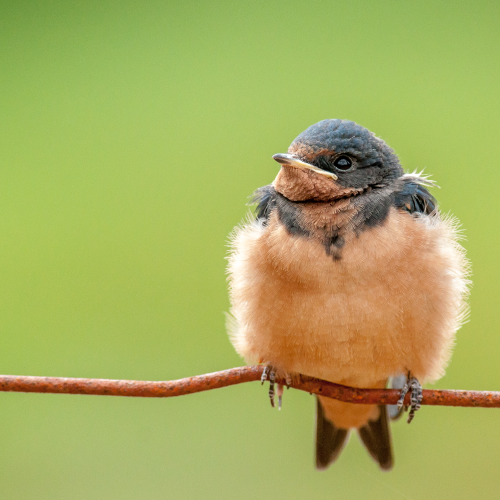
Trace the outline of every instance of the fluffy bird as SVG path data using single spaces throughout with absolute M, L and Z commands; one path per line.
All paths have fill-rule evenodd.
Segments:
M 230 338 L 236 350 L 249 363 L 265 364 L 263 379 L 269 378 L 271 403 L 274 407 L 274 380 L 278 376 L 289 381 L 298 373 L 349 386 L 364 388 L 385 388 L 390 381 L 402 391 L 398 410 L 381 405 L 356 405 L 322 397 L 317 397 L 316 437 L 316 466 L 323 470 L 337 458 L 351 430 L 355 428 L 370 454 L 384 471 L 393 468 L 393 457 L 388 413 L 397 416 L 401 411 L 405 394 L 411 392 L 410 422 L 420 405 L 422 383 L 435 381 L 441 377 L 449 360 L 456 332 L 465 318 L 468 265 L 463 248 L 458 244 L 457 224 L 452 218 L 440 216 L 435 199 L 427 189 L 433 182 L 419 174 L 405 174 L 395 153 L 387 144 L 364 127 L 348 120 L 328 119 L 310 126 L 293 141 L 286 154 L 273 155 L 281 168 L 273 183 L 255 191 L 256 217 L 236 229 L 232 237 L 228 268 L 231 305 L 228 326 Z M 277 386 L 280 408 L 283 387 Z

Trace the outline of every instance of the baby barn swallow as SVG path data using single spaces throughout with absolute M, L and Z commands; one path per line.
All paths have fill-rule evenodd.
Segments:
M 439 214 L 434 198 L 426 188 L 434 184 L 419 174 L 405 174 L 395 153 L 385 142 L 363 127 L 347 120 L 327 119 L 311 126 L 293 141 L 287 153 L 272 156 L 282 166 L 273 183 L 255 191 L 256 219 L 237 228 L 233 236 L 228 268 L 230 285 L 231 312 L 228 329 L 234 347 L 247 363 L 263 363 L 266 368 L 264 378 L 269 376 L 271 401 L 274 407 L 274 380 L 276 376 L 289 380 L 300 374 L 358 388 L 385 388 L 391 379 L 404 375 L 399 408 L 407 391 L 411 392 L 410 421 L 421 403 L 421 383 L 435 381 L 441 377 L 450 358 L 454 337 L 467 312 L 466 304 L 468 263 L 457 239 L 456 222 Z M 393 460 L 388 411 L 385 405 L 350 404 L 318 396 L 316 424 L 316 467 L 327 468 L 339 455 L 351 429 L 356 429 L 367 450 L 383 470 L 392 469 Z M 282 386 L 277 386 L 281 404 Z

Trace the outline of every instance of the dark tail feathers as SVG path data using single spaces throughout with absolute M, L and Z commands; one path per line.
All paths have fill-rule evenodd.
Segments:
M 316 435 L 316 467 L 319 469 L 325 469 L 337 458 L 342 450 L 349 432 L 349 429 L 337 428 L 325 415 L 320 401 L 317 397 L 317 404 Z M 361 439 L 371 455 L 379 464 L 383 470 L 390 470 L 393 465 L 393 461 L 391 439 L 388 419 L 387 410 L 385 405 L 379 405 L 379 416 L 375 421 L 370 421 L 363 427 L 358 430 Z
M 319 469 L 325 469 L 336 459 L 341 452 L 349 432 L 347 429 L 338 428 L 329 420 L 325 416 L 324 411 L 319 398 L 316 398 L 317 402 L 316 437 L 316 467 Z
M 392 469 L 393 463 L 393 459 L 391 437 L 389 426 L 389 421 L 387 413 L 387 407 L 384 405 L 379 405 L 379 415 L 378 420 L 370 421 L 364 426 L 358 429 L 359 434 L 362 441 L 370 454 L 383 470 L 388 470 Z

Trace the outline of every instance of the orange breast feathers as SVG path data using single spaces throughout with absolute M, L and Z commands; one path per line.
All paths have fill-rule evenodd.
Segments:
M 267 226 L 257 221 L 248 222 L 237 229 L 233 235 L 228 269 L 230 284 L 231 311 L 228 320 L 228 331 L 236 351 L 249 363 L 271 364 L 281 375 L 299 373 L 357 387 L 383 387 L 388 377 L 410 371 L 421 381 L 434 381 L 442 376 L 450 356 L 455 334 L 466 314 L 467 264 L 462 248 L 457 241 L 457 233 L 453 220 L 438 216 L 433 217 L 414 215 L 392 208 L 383 224 L 346 238 L 340 259 L 336 260 L 327 254 L 323 245 L 314 238 L 291 235 L 280 222 L 276 213 L 271 214 Z M 359 426 L 369 417 L 360 417 L 352 426 Z

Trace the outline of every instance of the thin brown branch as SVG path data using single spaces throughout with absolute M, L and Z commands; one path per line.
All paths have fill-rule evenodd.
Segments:
M 218 372 L 171 381 L 145 381 L 44 377 L 0 375 L 0 392 L 21 392 L 44 393 L 99 395 L 137 397 L 155 397 L 159 398 L 179 396 L 260 380 L 263 369 L 262 365 L 236 368 Z M 367 404 L 395 404 L 399 397 L 399 391 L 386 389 L 363 389 L 348 387 L 304 376 L 300 377 L 292 382 L 293 388 L 352 403 Z M 500 407 L 500 392 L 447 390 L 424 390 L 422 404 L 427 405 L 496 408 Z M 404 401 L 409 404 L 409 393 Z M 284 384 L 284 380 L 278 379 L 277 382 Z

